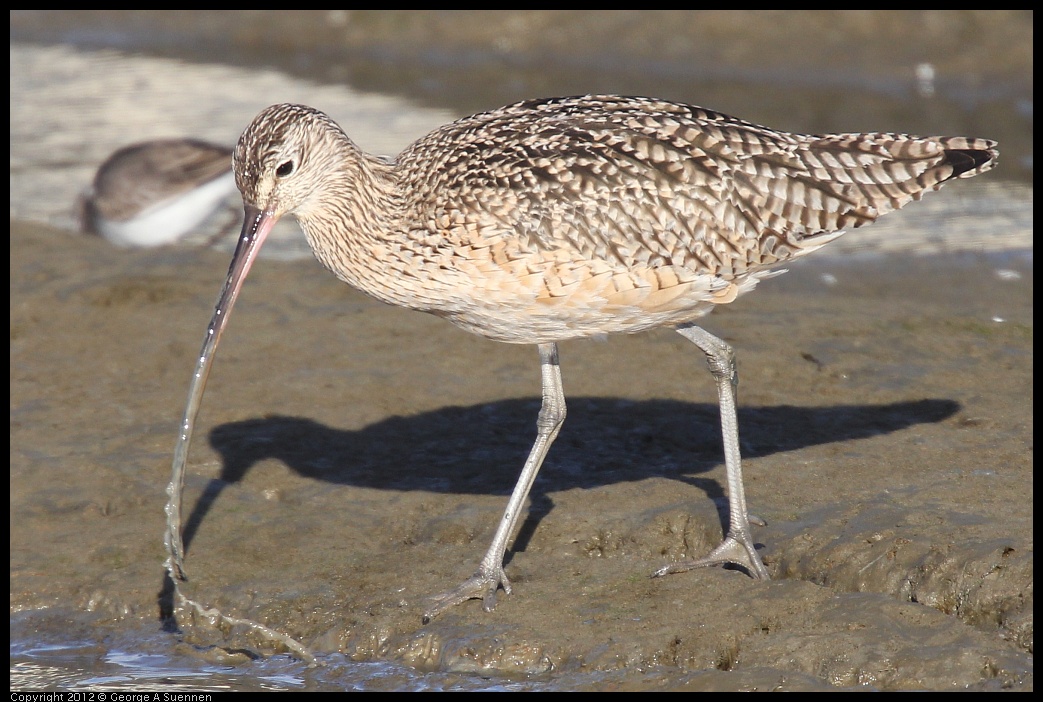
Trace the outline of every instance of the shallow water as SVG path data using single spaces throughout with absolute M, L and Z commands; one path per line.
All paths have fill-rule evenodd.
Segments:
M 1032 187 L 1009 179 L 1031 158 L 1017 149 L 1032 137 L 1009 136 L 998 172 L 948 189 L 832 245 L 706 322 L 737 346 L 743 377 L 740 412 L 752 510 L 770 523 L 759 531 L 775 581 L 758 585 L 725 570 L 647 581 L 648 571 L 713 537 L 722 480 L 712 387 L 690 349 L 668 331 L 562 347 L 569 419 L 534 490 L 532 508 L 507 564 L 517 591 L 489 615 L 473 602 L 423 628 L 415 615 L 420 600 L 470 573 L 513 482 L 535 418 L 538 377 L 533 350 L 477 340 L 431 318 L 384 307 L 345 288 L 306 259 L 269 263 L 248 282 L 204 404 L 188 500 L 197 532 L 188 561 L 195 595 L 306 640 L 326 665 L 314 670 L 283 655 L 254 658 L 266 646 L 238 635 L 216 643 L 188 622 L 180 635 L 161 631 L 155 604 L 161 587 L 163 490 L 193 356 L 227 265 L 226 253 L 177 248 L 151 252 L 118 251 L 97 240 L 72 237 L 75 198 L 103 157 L 130 140 L 184 134 L 230 143 L 261 106 L 284 99 L 327 108 L 367 149 L 391 154 L 426 130 L 473 108 L 475 98 L 432 100 L 430 85 L 448 85 L 445 69 L 389 87 L 401 96 L 361 93 L 316 74 L 314 82 L 282 71 L 21 43 L 12 47 L 12 407 L 11 668 L 13 689 L 307 689 L 829 689 L 837 687 L 1031 689 Z M 644 83 L 631 72 L 591 89 L 671 95 L 801 131 L 847 130 L 834 91 L 800 93 L 822 110 L 802 124 L 769 119 L 763 83 L 747 110 L 736 97 L 744 82 L 688 81 L 682 96 L 667 70 L 650 71 Z M 950 97 L 918 117 L 952 131 L 994 136 L 978 111 L 1005 114 L 1006 133 L 1019 125 L 1017 98 L 957 100 Z M 904 129 L 909 95 L 866 87 L 877 129 Z M 139 47 L 147 33 L 138 20 L 112 23 L 113 45 Z M 539 75 L 514 79 L 517 90 L 574 93 Z M 296 260 L 306 249 L 289 233 L 276 257 Z M 582 71 L 561 71 L 560 84 L 585 84 Z M 795 74 L 785 87 L 787 105 L 803 83 Z M 401 94 L 422 94 L 426 107 Z
M 514 681 L 448 673 L 422 673 L 403 665 L 386 662 L 353 662 L 337 655 L 323 656 L 319 667 L 312 667 L 285 655 L 256 660 L 242 659 L 230 654 L 226 662 L 214 662 L 188 646 L 172 646 L 171 635 L 158 629 L 128 626 L 118 630 L 108 629 L 104 642 L 97 640 L 97 630 L 85 633 L 79 638 L 38 633 L 41 617 L 37 615 L 14 615 L 12 619 L 11 668 L 11 690 L 60 690 L 84 692 L 152 691 L 166 693 L 194 692 L 365 691 L 519 691 L 546 688 L 547 682 Z

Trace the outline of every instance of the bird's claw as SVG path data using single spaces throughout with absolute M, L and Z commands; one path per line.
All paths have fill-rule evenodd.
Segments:
M 770 575 L 757 553 L 750 537 L 741 538 L 730 534 L 708 555 L 700 558 L 669 564 L 655 571 L 651 577 L 661 577 L 669 574 L 685 572 L 696 568 L 729 564 L 737 565 L 745 569 L 752 578 L 763 580 L 770 580 Z
M 483 611 L 490 612 L 495 609 L 497 591 L 501 586 L 506 594 L 511 594 L 511 585 L 504 572 L 502 566 L 498 566 L 490 572 L 480 569 L 470 578 L 457 587 L 447 592 L 432 598 L 423 615 L 423 620 L 425 624 L 448 609 L 471 599 L 483 599 Z

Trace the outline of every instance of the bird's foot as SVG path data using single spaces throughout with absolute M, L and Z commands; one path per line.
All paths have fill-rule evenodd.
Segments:
M 504 572 L 502 566 L 498 566 L 488 570 L 482 567 L 470 578 L 457 587 L 445 593 L 431 598 L 422 618 L 425 624 L 448 609 L 471 599 L 483 599 L 483 611 L 490 612 L 496 607 L 496 593 L 501 586 L 506 594 L 511 594 L 511 585 Z
M 652 577 L 660 577 L 674 573 L 686 572 L 693 569 L 703 567 L 730 564 L 737 565 L 745 569 L 750 576 L 756 579 L 766 580 L 770 579 L 770 575 L 756 551 L 750 535 L 738 536 L 728 534 L 722 542 L 708 555 L 701 558 L 669 564 L 659 569 L 653 573 Z

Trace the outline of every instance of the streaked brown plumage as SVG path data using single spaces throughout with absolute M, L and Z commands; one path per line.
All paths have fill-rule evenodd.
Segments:
M 735 355 L 727 344 L 692 324 L 715 305 L 730 302 L 777 271 L 777 264 L 816 250 L 848 229 L 866 224 L 954 178 L 977 176 L 996 165 L 995 142 L 978 139 L 876 134 L 809 136 L 780 132 L 697 107 L 647 98 L 588 96 L 528 101 L 458 120 L 420 139 L 391 161 L 364 154 L 326 114 L 299 105 L 276 105 L 264 110 L 244 132 L 234 152 L 234 171 L 247 209 L 247 222 L 201 355 L 175 460 L 171 497 L 179 510 L 181 469 L 210 361 L 227 316 L 255 254 L 275 220 L 288 213 L 297 218 L 319 260 L 341 279 L 385 302 L 439 315 L 467 330 L 502 342 L 538 344 L 543 374 L 543 405 L 537 422 L 538 436 L 490 548 L 472 579 L 436 599 L 424 614 L 429 618 L 466 599 L 482 597 L 487 610 L 494 606 L 497 587 L 511 591 L 501 563 L 529 488 L 565 417 L 556 341 L 671 325 L 705 351 L 719 391 L 730 499 L 730 527 L 722 544 L 706 557 L 664 567 L 656 575 L 712 564 L 736 563 L 758 578 L 769 576 L 753 545 L 742 486 L 735 405 Z M 171 569 L 181 573 L 181 547 L 176 518 L 168 531 Z

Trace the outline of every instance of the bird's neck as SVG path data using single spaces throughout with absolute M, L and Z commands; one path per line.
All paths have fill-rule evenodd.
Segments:
M 388 270 L 399 265 L 404 215 L 403 199 L 394 164 L 367 154 L 349 141 L 339 146 L 345 151 L 337 167 L 329 169 L 312 199 L 313 205 L 300 207 L 295 214 L 317 259 L 341 280 L 383 301 L 393 304 L 404 304 L 389 281 Z

